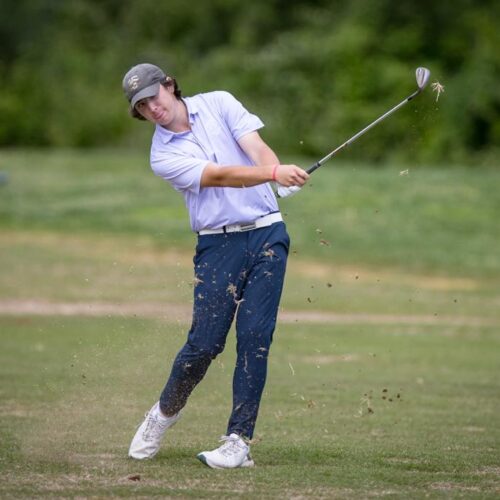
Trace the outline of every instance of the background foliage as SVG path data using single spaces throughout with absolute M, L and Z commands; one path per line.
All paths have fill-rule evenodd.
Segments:
M 421 64 L 430 67 L 433 81 L 439 80 L 447 89 L 437 103 L 430 92 L 364 138 L 362 145 L 349 152 L 349 158 L 374 161 L 465 162 L 477 165 L 494 163 L 500 138 L 500 70 L 499 3 L 492 0 L 419 1 L 361 0 L 350 2 L 334 0 L 256 0 L 244 6 L 235 0 L 187 1 L 71 0 L 3 0 L 0 6 L 0 145 L 85 147 L 147 143 L 150 129 L 128 118 L 126 104 L 120 89 L 122 76 L 131 65 L 144 61 L 156 63 L 178 78 L 185 95 L 222 88 L 232 92 L 267 123 L 265 137 L 281 153 L 321 156 L 414 90 L 413 70 Z

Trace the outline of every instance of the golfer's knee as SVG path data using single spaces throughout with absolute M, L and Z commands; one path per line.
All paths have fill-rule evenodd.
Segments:
M 216 344 L 204 346 L 199 346 L 195 344 L 191 343 L 187 343 L 182 350 L 182 360 L 188 363 L 192 361 L 203 360 L 210 361 L 214 359 L 224 350 L 225 344 Z

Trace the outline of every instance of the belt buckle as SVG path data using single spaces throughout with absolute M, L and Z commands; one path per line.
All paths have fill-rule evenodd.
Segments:
M 252 230 L 256 228 L 256 224 L 254 221 L 253 223 L 242 225 L 239 226 L 241 232 L 246 231 Z

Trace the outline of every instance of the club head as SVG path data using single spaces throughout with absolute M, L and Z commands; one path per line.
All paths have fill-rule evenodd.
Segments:
M 424 67 L 418 67 L 416 70 L 416 79 L 419 90 L 423 90 L 427 85 L 430 77 L 430 70 Z

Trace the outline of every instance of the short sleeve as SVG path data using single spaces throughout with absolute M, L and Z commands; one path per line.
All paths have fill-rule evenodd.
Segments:
M 216 100 L 217 107 L 222 117 L 229 128 L 233 137 L 237 141 L 245 135 L 264 127 L 264 124 L 259 117 L 251 113 L 231 94 L 225 91 L 218 91 L 213 93 Z
M 151 166 L 154 173 L 158 176 L 169 182 L 179 192 L 188 191 L 198 194 L 200 190 L 201 182 L 201 177 L 204 169 L 210 162 L 209 160 L 193 158 L 193 157 L 176 153 L 160 153 L 152 151 L 151 156 Z

